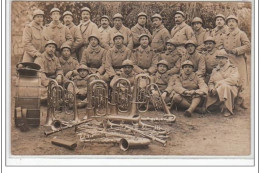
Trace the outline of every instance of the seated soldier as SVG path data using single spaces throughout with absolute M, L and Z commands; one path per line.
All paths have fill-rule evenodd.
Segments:
M 195 109 L 200 113 L 202 113 L 202 109 L 196 107 L 201 103 L 202 97 L 203 97 L 207 95 L 208 88 L 203 79 L 197 75 L 194 71 L 194 66 L 192 62 L 188 60 L 187 60 L 182 63 L 182 70 L 180 75 L 176 78 L 175 83 L 173 87 L 175 93 L 174 94 L 172 98 L 172 103 L 179 108 L 183 108 L 188 109 L 184 112 L 184 116 L 191 117 L 192 114 Z
M 106 82 L 110 81 L 115 75 L 120 74 L 120 71 L 122 66 L 122 62 L 127 59 L 130 59 L 132 55 L 131 50 L 124 45 L 123 43 L 124 37 L 121 33 L 116 33 L 113 38 L 114 42 L 114 46 L 107 51 L 105 64 L 105 68 L 106 72 L 103 78 Z
M 137 74 L 142 73 L 147 73 L 150 75 L 154 74 L 156 71 L 156 65 L 158 61 L 158 59 L 155 52 L 151 49 L 149 45 L 150 39 L 148 35 L 147 34 L 143 34 L 139 36 L 139 40 L 140 46 L 137 48 L 133 50 L 132 59 L 133 57 L 134 66 L 134 70 Z
M 78 68 L 79 65 L 78 60 L 71 56 L 71 48 L 67 43 L 63 43 L 61 47 L 61 57 L 59 57 L 59 60 L 63 71 L 63 75 L 67 77 L 67 78 L 71 78 L 70 77 L 74 71 L 75 74 L 77 68 Z
M 174 40 L 172 39 L 168 39 L 170 40 L 166 41 L 166 51 L 161 53 L 159 57 L 159 60 L 166 60 L 168 62 L 169 66 L 168 74 L 170 75 L 179 74 L 180 71 L 181 61 L 182 54 L 180 53 L 178 49 L 176 49 L 176 44 Z
M 105 61 L 106 53 L 107 51 L 100 46 L 100 41 L 97 35 L 96 34 L 92 34 L 88 37 L 89 43 L 89 44 L 87 48 L 83 50 L 82 58 L 80 62 L 80 64 L 83 64 L 87 66 L 92 74 L 96 74 L 99 76 L 103 75 L 105 72 Z
M 228 56 L 225 50 L 220 50 L 216 57 L 217 59 L 218 65 L 217 67 L 213 69 L 208 85 L 209 85 L 209 94 L 207 98 L 206 107 L 206 109 L 210 111 L 211 110 L 216 106 L 217 110 L 222 110 L 220 111 L 224 113 L 224 116 L 229 116 L 233 113 L 235 96 L 236 97 L 238 93 L 238 91 L 239 73 L 237 67 L 230 63 Z
M 41 74 L 41 85 L 45 87 L 46 88 L 42 90 L 42 100 L 48 99 L 47 98 L 47 87 L 49 83 L 50 79 L 54 79 L 59 83 L 57 84 L 62 84 L 63 80 L 63 73 L 59 60 L 55 55 L 55 53 L 57 46 L 55 42 L 51 40 L 49 40 L 45 45 L 45 50 L 41 56 L 42 57 L 37 57 L 34 62 L 39 65 L 40 65 L 42 73 Z

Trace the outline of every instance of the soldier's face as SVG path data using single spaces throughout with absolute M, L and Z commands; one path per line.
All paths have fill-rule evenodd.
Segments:
M 123 67 L 123 70 L 126 75 L 128 75 L 132 72 L 133 68 L 132 66 L 128 65 L 127 65 Z
M 237 23 L 235 19 L 229 19 L 227 23 L 228 27 L 232 29 L 233 29 L 237 27 Z
M 206 41 L 205 44 L 206 49 L 209 51 L 213 50 L 214 46 L 215 48 L 215 43 L 211 41 Z
M 181 24 L 184 20 L 183 16 L 180 14 L 176 14 L 175 17 L 175 23 L 177 24 Z
M 217 61 L 220 67 L 222 67 L 228 62 L 228 58 L 224 57 L 217 57 Z
M 81 78 L 85 78 L 88 74 L 88 71 L 84 69 L 79 69 L 79 74 Z
M 36 15 L 35 17 L 34 15 L 34 20 L 37 24 L 41 24 L 43 21 L 43 15 Z
M 51 44 L 48 44 L 45 48 L 46 53 L 51 56 L 53 56 L 55 52 L 56 48 L 55 45 Z
M 196 23 L 192 23 L 194 24 L 192 25 L 194 30 L 197 31 L 202 27 L 202 24 L 199 22 L 194 22 Z
M 122 24 L 122 19 L 120 18 L 115 18 L 114 21 L 114 26 L 117 28 L 121 28 L 121 27 L 123 23 Z
M 82 20 L 85 21 L 91 20 L 90 19 L 91 15 L 90 14 L 88 11 L 83 11 L 81 14 Z
M 53 21 L 59 21 L 60 17 L 60 13 L 56 11 L 54 12 L 52 12 L 51 17 Z
M 158 67 L 158 71 L 160 74 L 164 74 L 168 69 L 166 65 L 162 64 L 159 64 Z
M 145 36 L 144 36 L 140 39 L 140 43 L 143 47 L 147 47 L 149 44 L 149 39 Z
M 158 27 L 162 24 L 162 20 L 161 20 L 158 18 L 154 18 L 152 19 L 153 25 L 153 26 L 157 28 Z
M 193 54 L 195 52 L 196 48 L 193 44 L 188 44 L 186 47 L 186 49 L 189 54 Z
M 96 47 L 98 44 L 98 40 L 96 38 L 92 37 L 90 39 L 90 45 L 94 47 Z
M 71 53 L 69 48 L 63 48 L 62 51 L 62 56 L 65 58 L 63 59 L 67 59 L 66 60 L 70 57 Z
M 101 21 L 101 25 L 103 28 L 107 28 L 109 26 L 109 22 L 106 18 L 102 18 Z
M 193 71 L 193 66 L 189 65 L 185 65 L 182 67 L 185 74 L 188 75 L 192 73 Z
M 139 17 L 138 18 L 138 24 L 141 24 L 139 25 L 144 26 L 145 25 L 147 20 L 145 16 L 141 16 Z
M 121 46 L 123 43 L 123 38 L 121 37 L 116 37 L 114 40 L 115 45 L 117 46 Z
M 221 27 L 223 27 L 225 23 L 224 19 L 222 17 L 218 17 L 217 19 L 216 17 L 216 26 Z
M 73 19 L 74 18 L 70 15 L 65 15 L 63 19 L 65 25 L 70 25 L 72 23 Z
M 166 45 L 166 49 L 171 52 L 175 50 L 176 47 L 172 44 L 171 43 L 167 43 Z

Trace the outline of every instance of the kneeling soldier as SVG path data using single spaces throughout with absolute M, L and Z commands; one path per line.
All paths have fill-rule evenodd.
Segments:
M 194 66 L 192 62 L 188 60 L 186 60 L 186 61 L 182 63 L 182 71 L 180 75 L 176 78 L 175 83 L 173 87 L 175 92 L 176 92 L 173 96 L 172 101 L 177 107 L 181 107 L 187 109 L 184 114 L 184 116 L 191 117 L 193 111 L 197 108 L 198 113 L 199 112 L 203 111 L 202 110 L 196 107 L 200 104 L 202 97 L 207 95 L 208 88 L 203 79 L 197 75 L 194 71 Z
M 238 69 L 234 65 L 230 63 L 228 56 L 225 50 L 221 50 L 216 57 L 217 57 L 218 65 L 217 67 L 213 69 L 209 82 L 209 94 L 207 99 L 206 108 L 210 110 L 211 106 L 216 105 L 220 107 L 221 112 L 223 112 L 224 116 L 228 116 L 232 114 L 233 114 L 234 104 L 235 97 L 236 97 L 238 93 L 239 75 Z

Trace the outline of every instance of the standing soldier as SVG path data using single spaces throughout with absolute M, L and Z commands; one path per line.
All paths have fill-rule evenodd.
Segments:
M 154 29 L 152 34 L 152 38 L 151 47 L 156 53 L 161 52 L 165 49 L 166 41 L 170 39 L 170 35 L 169 32 L 162 23 L 162 18 L 160 14 L 156 14 L 152 16 L 151 19 L 153 23 Z
M 133 54 L 132 56 L 134 64 L 134 71 L 139 74 L 140 73 L 147 73 L 150 75 L 154 74 L 156 71 L 156 67 L 158 60 L 158 58 L 154 51 L 151 49 L 149 45 L 150 39 L 149 35 L 145 34 L 141 34 L 139 38 L 140 46 L 137 48 L 133 50 Z
M 73 40 L 73 42 L 71 48 L 71 55 L 76 58 L 78 59 L 78 55 L 76 53 L 77 51 L 81 46 L 83 42 L 82 36 L 80 31 L 78 27 L 73 23 L 73 16 L 71 12 L 69 11 L 67 11 L 63 13 L 63 20 L 64 24 L 68 27 L 71 33 Z
M 228 31 L 228 28 L 226 24 L 225 26 L 225 16 L 222 14 L 217 14 L 215 18 L 215 21 L 216 27 L 212 30 L 210 35 L 214 38 L 216 42 L 216 46 L 218 49 L 222 49 L 223 47 L 223 40 Z
M 78 27 L 79 27 L 80 30 L 83 38 L 83 44 L 80 50 L 79 55 L 79 61 L 81 60 L 82 56 L 82 54 L 85 48 L 87 48 L 89 44 L 89 40 L 88 39 L 91 34 L 96 34 L 100 39 L 100 34 L 98 30 L 98 26 L 90 20 L 91 18 L 91 10 L 87 7 L 83 7 L 81 10 L 81 22 Z
M 69 29 L 64 25 L 60 22 L 60 16 L 61 18 L 60 11 L 58 8 L 53 8 L 50 12 L 51 14 L 52 22 L 45 27 L 43 31 L 44 33 L 45 38 L 48 40 L 52 40 L 56 43 L 57 47 L 56 52 L 56 56 L 59 57 L 60 55 L 60 48 L 62 44 L 66 42 L 67 44 L 72 45 L 73 39 Z
M 209 36 L 209 33 L 202 27 L 203 23 L 201 18 L 197 17 L 195 17 L 192 21 L 192 26 L 197 42 L 198 45 L 197 50 L 200 52 L 206 51 L 205 50 L 204 40 Z
M 133 40 L 131 30 L 123 25 L 123 16 L 120 14 L 118 13 L 113 16 L 114 27 L 111 29 L 110 36 L 110 47 L 113 47 L 114 45 L 114 41 L 113 39 L 115 34 L 119 33 L 123 35 L 124 37 L 123 44 L 129 48 L 131 51 L 133 48 Z
M 22 62 L 32 62 L 43 53 L 44 49 L 45 40 L 44 39 L 43 32 L 43 28 L 42 24 L 44 15 L 44 11 L 38 9 L 33 12 L 33 20 L 30 24 L 26 25 L 24 30 L 23 32 L 23 36 L 22 38 L 24 46 L 24 53 Z
M 177 11 L 175 14 L 175 19 L 176 27 L 175 25 L 171 31 L 171 36 L 173 40 L 177 43 L 177 49 L 183 54 L 187 53 L 186 52 L 185 47 L 184 49 L 185 43 L 189 40 L 191 40 L 196 43 L 196 38 L 194 33 L 191 27 L 185 23 L 185 14 L 181 11 Z
M 139 36 L 142 34 L 146 34 L 150 37 L 148 38 L 152 38 L 152 36 L 148 29 L 146 28 L 145 27 L 145 26 L 147 22 L 147 15 L 143 12 L 142 12 L 137 15 L 137 23 L 133 28 L 132 26 L 131 31 L 133 35 L 133 40 L 134 48 L 136 48 L 140 45 L 139 40 Z
M 246 64 L 246 58 L 245 53 L 250 51 L 250 42 L 246 34 L 238 28 L 238 19 L 235 15 L 230 15 L 226 20 L 227 24 L 229 28 L 228 33 L 225 35 L 224 40 L 224 47 L 226 51 L 230 56 L 230 62 L 235 65 L 238 69 L 240 76 L 240 81 L 239 83 L 241 87 L 239 94 L 239 97 L 241 101 L 241 105 L 239 102 L 242 108 L 246 108 L 245 104 L 244 103 L 244 94 L 240 92 L 245 90 L 247 85 L 248 85 L 247 69 Z
M 110 38 L 110 34 L 111 28 L 109 24 L 110 22 L 108 21 L 110 21 L 108 16 L 107 15 L 103 15 L 100 20 L 101 20 L 101 25 L 99 29 L 98 29 L 100 33 L 100 37 L 101 43 L 102 43 L 104 48 L 107 50 L 110 48 L 109 45 Z

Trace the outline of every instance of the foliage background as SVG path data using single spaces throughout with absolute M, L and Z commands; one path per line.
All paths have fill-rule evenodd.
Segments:
M 140 12 L 145 12 L 149 17 L 147 27 L 150 31 L 152 30 L 150 17 L 157 12 L 162 15 L 165 27 L 170 31 L 175 24 L 174 19 L 174 13 L 179 10 L 180 10 L 186 13 L 187 17 L 186 23 L 189 25 L 194 17 L 201 17 L 204 22 L 204 28 L 213 29 L 215 26 L 214 18 L 216 14 L 221 13 L 226 16 L 233 14 L 237 16 L 239 20 L 239 28 L 245 32 L 251 40 L 251 24 L 252 20 L 251 13 L 251 2 L 186 2 L 162 1 L 158 2 L 154 1 L 146 2 L 139 2 L 135 1 L 131 2 L 118 2 L 104 2 L 98 1 L 92 2 L 81 1 L 77 2 L 63 1 L 56 2 L 52 1 L 25 1 L 21 2 L 17 1 L 13 1 L 11 5 L 11 18 L 12 50 L 12 58 L 13 56 L 16 62 L 23 54 L 22 40 L 21 38 L 24 26 L 32 20 L 32 14 L 34 10 L 38 8 L 44 11 L 46 15 L 43 23 L 48 24 L 51 20 L 49 13 L 52 8 L 56 7 L 60 9 L 62 13 L 68 10 L 74 14 L 74 23 L 77 25 L 80 21 L 80 9 L 83 7 L 89 7 L 92 12 L 92 21 L 96 23 L 99 27 L 100 23 L 100 17 L 103 15 L 107 15 L 111 18 L 115 13 L 121 13 L 124 17 L 124 25 L 130 28 L 136 24 L 137 20 L 136 15 Z

